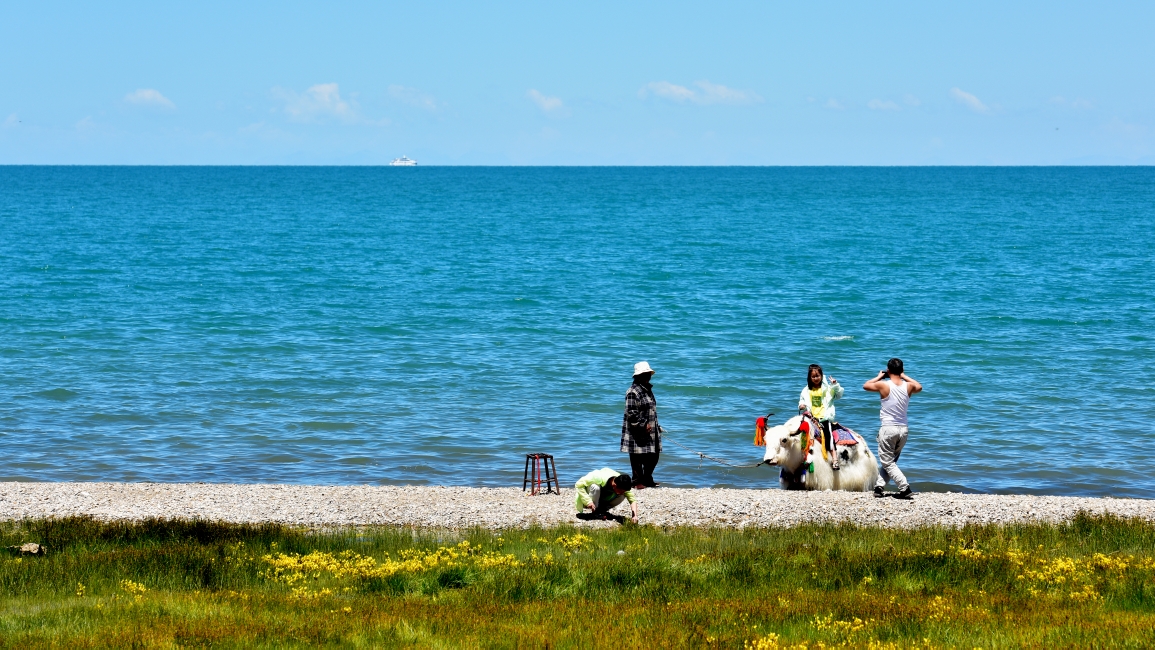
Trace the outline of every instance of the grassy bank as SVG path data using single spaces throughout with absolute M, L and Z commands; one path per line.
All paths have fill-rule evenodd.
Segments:
M 383 529 L 319 533 L 279 526 L 247 526 L 189 522 L 102 523 L 77 519 L 6 524 L 0 535 L 4 546 L 36 541 L 49 547 L 46 556 L 0 556 L 0 644 L 6 647 L 83 646 L 291 646 L 295 645 L 485 647 L 629 647 L 712 646 L 738 648 L 839 647 L 1153 646 L 1155 623 L 1155 524 L 1081 515 L 1070 524 L 903 531 L 826 526 L 771 530 L 662 530 L 638 526 L 594 532 L 571 529 L 457 533 Z

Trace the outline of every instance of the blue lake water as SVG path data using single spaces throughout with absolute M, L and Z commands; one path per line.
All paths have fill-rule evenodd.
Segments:
M 672 439 L 738 463 L 761 460 L 752 442 L 755 418 L 769 411 L 792 416 L 808 363 L 820 363 L 847 387 L 838 418 L 874 442 L 879 399 L 859 387 L 894 355 L 926 389 L 911 401 L 911 440 L 900 463 L 917 489 L 1151 497 L 1155 473 L 1146 453 L 1155 443 L 1155 168 L 218 168 L 0 167 L 0 480 L 63 480 L 520 485 L 525 452 L 553 452 L 564 484 L 602 465 L 630 468 L 618 447 L 623 399 L 635 360 L 651 362 L 661 418 Z M 655 476 L 672 486 L 777 486 L 776 473 L 767 467 L 734 470 L 699 460 L 668 443 Z

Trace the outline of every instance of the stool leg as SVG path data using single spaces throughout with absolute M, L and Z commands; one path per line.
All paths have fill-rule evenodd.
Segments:
M 529 482 L 530 478 L 530 456 L 527 454 L 525 464 L 525 470 L 523 476 L 523 491 L 525 490 Z
M 544 461 L 546 477 L 547 494 L 552 493 L 556 493 L 553 489 L 553 485 L 556 484 L 556 473 L 551 473 L 550 466 L 552 460 L 552 456 L 547 456 Z
M 541 456 L 535 456 L 535 485 L 534 494 L 540 494 L 541 478 Z
M 553 482 L 554 480 L 555 493 L 560 495 L 560 483 L 558 477 L 554 460 L 552 455 L 549 460 L 550 463 L 553 467 Z

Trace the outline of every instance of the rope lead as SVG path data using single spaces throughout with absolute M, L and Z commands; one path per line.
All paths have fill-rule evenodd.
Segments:
M 689 448 L 670 437 L 663 432 L 664 438 L 685 450 L 699 457 L 699 469 L 701 469 L 703 459 L 708 459 L 719 464 L 735 468 L 755 468 L 767 463 L 765 460 L 756 464 L 736 464 L 724 459 L 716 458 L 695 450 Z

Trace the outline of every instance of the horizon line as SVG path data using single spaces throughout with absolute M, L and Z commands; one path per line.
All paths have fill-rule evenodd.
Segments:
M 1051 164 L 843 164 L 713 165 L 647 164 L 540 164 L 422 164 L 411 166 L 397 166 L 402 169 L 427 168 L 647 168 L 678 168 L 695 169 L 718 168 L 742 168 L 746 169 L 779 168 L 793 169 L 808 168 L 1030 168 L 1154 168 L 1155 163 L 1110 163 L 1088 164 L 1055 163 Z M 381 168 L 396 167 L 386 163 L 362 164 L 326 164 L 246 163 L 0 163 L 0 168 L 29 167 L 172 167 L 209 167 L 232 168 L 248 167 L 321 168 Z

